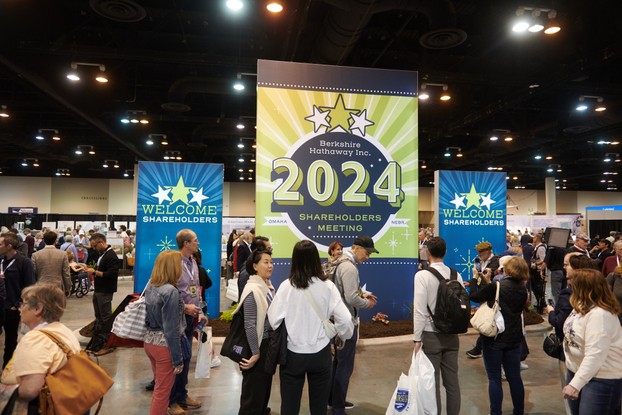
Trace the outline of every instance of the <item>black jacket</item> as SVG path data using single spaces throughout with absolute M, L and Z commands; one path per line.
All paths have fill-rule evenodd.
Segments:
M 501 313 L 504 319 L 505 327 L 505 331 L 497 336 L 495 341 L 509 343 L 521 342 L 523 338 L 522 321 L 521 317 L 527 297 L 527 291 L 525 287 L 521 282 L 511 278 L 505 278 L 500 283 L 499 303 L 501 308 Z M 481 303 L 487 301 L 489 306 L 493 306 L 496 294 L 496 283 L 491 283 L 484 287 L 476 293 L 471 294 L 470 300 Z
M 102 277 L 94 277 L 94 291 L 104 293 L 113 293 L 117 291 L 117 286 L 120 263 L 116 253 L 113 249 L 109 249 L 103 253 L 100 260 L 98 260 L 98 264 L 96 270 L 104 272 Z

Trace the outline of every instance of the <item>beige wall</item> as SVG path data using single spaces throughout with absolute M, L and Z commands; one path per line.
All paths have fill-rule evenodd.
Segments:
M 136 215 L 137 185 L 136 180 L 57 178 L 44 178 L 0 176 L 0 212 L 8 212 L 8 206 L 37 207 L 40 213 L 84 214 L 95 212 L 101 214 L 128 215 Z M 622 204 L 622 192 L 592 192 L 556 191 L 557 214 L 585 213 L 585 206 L 618 205 Z M 255 183 L 244 183 L 233 182 L 224 184 L 223 195 L 223 216 L 254 217 L 256 209 L 255 192 Z M 508 209 L 508 215 L 527 215 L 531 213 L 544 213 L 546 208 L 545 192 L 541 190 L 508 189 L 507 194 L 511 199 L 510 203 L 516 204 L 517 208 Z M 419 201 L 420 223 L 434 222 L 434 199 L 432 187 L 419 188 Z

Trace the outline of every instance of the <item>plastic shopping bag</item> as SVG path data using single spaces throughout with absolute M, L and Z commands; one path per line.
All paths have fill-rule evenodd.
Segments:
M 226 298 L 234 302 L 237 302 L 239 298 L 238 284 L 238 280 L 239 279 L 235 278 L 228 281 L 227 289 L 225 295 Z
M 212 327 L 206 325 L 199 333 L 197 358 L 196 362 L 195 379 L 199 379 L 210 378 L 211 366 L 213 356 L 212 333 Z
M 437 415 L 437 410 L 434 375 L 434 368 L 429 360 L 422 350 L 413 356 L 408 375 L 401 373 L 398 383 L 386 412 L 386 415 Z

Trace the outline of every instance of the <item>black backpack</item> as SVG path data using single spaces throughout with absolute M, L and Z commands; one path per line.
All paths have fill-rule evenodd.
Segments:
M 451 268 L 450 280 L 446 280 L 434 267 L 429 267 L 425 270 L 432 273 L 439 281 L 436 305 L 434 313 L 428 308 L 434 324 L 437 330 L 442 333 L 451 334 L 459 334 L 467 332 L 471 316 L 471 309 L 469 296 L 462 284 L 457 281 L 457 271 Z

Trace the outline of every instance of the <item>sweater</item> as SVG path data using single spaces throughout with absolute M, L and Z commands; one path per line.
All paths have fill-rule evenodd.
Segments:
M 579 391 L 593 378 L 610 379 L 622 379 L 622 328 L 616 315 L 599 307 L 594 307 L 585 315 L 573 311 L 564 324 L 564 348 L 567 369 L 575 374 L 569 384 Z
M 268 306 L 267 297 L 268 288 L 269 289 L 273 290 L 273 287 L 268 285 L 270 281 L 265 281 L 260 277 L 256 275 L 251 275 L 240 298 L 239 306 L 236 309 L 233 314 L 235 314 L 244 307 L 244 303 L 248 296 L 252 294 L 256 309 L 256 333 L 258 342 L 256 349 L 251 343 L 252 338 L 248 338 L 249 345 L 253 351 L 253 354 L 257 354 L 259 347 L 264 336 L 264 328 L 267 317 Z M 248 320 L 253 317 L 244 313 L 245 327 Z

